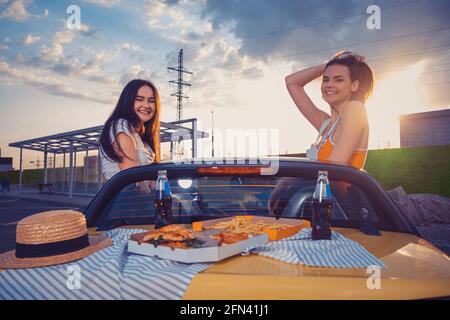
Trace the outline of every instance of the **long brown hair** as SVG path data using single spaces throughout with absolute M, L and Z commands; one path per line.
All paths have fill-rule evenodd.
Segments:
M 111 127 L 113 132 L 114 138 L 117 134 L 117 130 L 116 125 L 120 119 L 126 120 L 130 132 L 134 128 L 140 128 L 136 130 L 144 142 L 150 146 L 154 152 L 156 162 L 160 162 L 160 96 L 154 84 L 147 80 L 136 79 L 130 81 L 124 88 L 121 94 L 114 110 L 105 123 L 99 141 L 102 148 L 102 152 L 111 160 L 117 162 L 121 162 L 123 157 L 119 155 L 113 146 L 110 137 Z M 148 121 L 143 123 L 136 114 L 133 107 L 137 92 L 142 86 L 148 86 L 153 90 L 155 98 L 155 104 L 156 108 L 154 116 Z M 120 152 L 124 154 L 119 145 L 118 147 Z

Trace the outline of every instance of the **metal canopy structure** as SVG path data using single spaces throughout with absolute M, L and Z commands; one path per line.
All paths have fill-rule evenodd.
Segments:
M 72 197 L 73 189 L 73 168 L 76 161 L 76 152 L 85 151 L 87 157 L 90 150 L 91 151 L 99 149 L 99 139 L 104 125 L 94 127 L 56 134 L 12 143 L 9 144 L 10 147 L 20 148 L 20 163 L 19 190 L 22 190 L 23 170 L 23 149 L 41 152 L 44 152 L 44 176 L 43 183 L 47 185 L 47 159 L 48 153 L 53 154 L 55 158 L 58 153 L 64 155 L 64 169 L 66 153 L 69 153 L 69 197 Z M 160 122 L 160 143 L 171 142 L 171 155 L 173 146 L 172 142 L 184 140 L 192 140 L 192 157 L 197 158 L 197 139 L 209 137 L 208 133 L 197 130 L 197 118 L 189 119 L 171 122 Z M 98 184 L 100 188 L 101 183 L 100 174 L 99 173 Z M 98 163 L 98 169 L 100 173 L 100 163 Z M 185 125 L 190 123 L 190 127 Z M 53 163 L 55 169 L 55 160 Z
M 97 150 L 99 146 L 99 138 L 104 125 L 94 127 L 56 134 L 12 143 L 8 146 L 42 152 L 61 154 L 69 152 L 71 143 L 74 148 L 84 150 Z M 166 142 L 204 138 L 209 137 L 208 133 L 196 130 L 196 123 L 197 119 L 188 119 L 184 120 L 171 122 L 160 122 L 160 142 Z M 192 128 L 180 125 L 185 123 L 192 123 Z M 196 149 L 195 152 L 192 157 L 196 157 Z

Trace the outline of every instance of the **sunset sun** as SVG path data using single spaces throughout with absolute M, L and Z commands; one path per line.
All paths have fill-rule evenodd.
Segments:
M 384 75 L 377 80 L 375 84 L 375 89 L 372 97 L 367 104 L 371 134 L 371 141 L 368 141 L 372 148 L 391 146 L 389 147 L 399 147 L 399 116 L 407 113 L 423 111 L 425 107 L 425 102 L 418 88 L 418 80 L 424 69 L 424 60 L 409 66 L 405 69 Z

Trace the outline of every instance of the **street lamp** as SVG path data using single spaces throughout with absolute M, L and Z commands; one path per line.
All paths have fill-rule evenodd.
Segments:
M 212 120 L 212 158 L 214 158 L 214 111 L 212 108 L 211 112 Z

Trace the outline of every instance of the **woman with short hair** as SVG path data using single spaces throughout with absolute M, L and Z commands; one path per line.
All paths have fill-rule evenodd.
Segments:
M 365 61 L 364 57 L 348 51 L 338 53 L 327 63 L 305 69 L 290 75 L 285 78 L 287 88 L 293 100 L 302 114 L 319 132 L 317 140 L 307 152 L 307 157 L 314 160 L 336 162 L 349 165 L 360 169 L 364 167 L 367 154 L 369 129 L 365 103 L 372 92 L 374 83 L 372 71 Z M 316 107 L 304 90 L 304 85 L 323 75 L 321 89 L 322 97 L 330 107 L 330 113 L 325 112 Z

